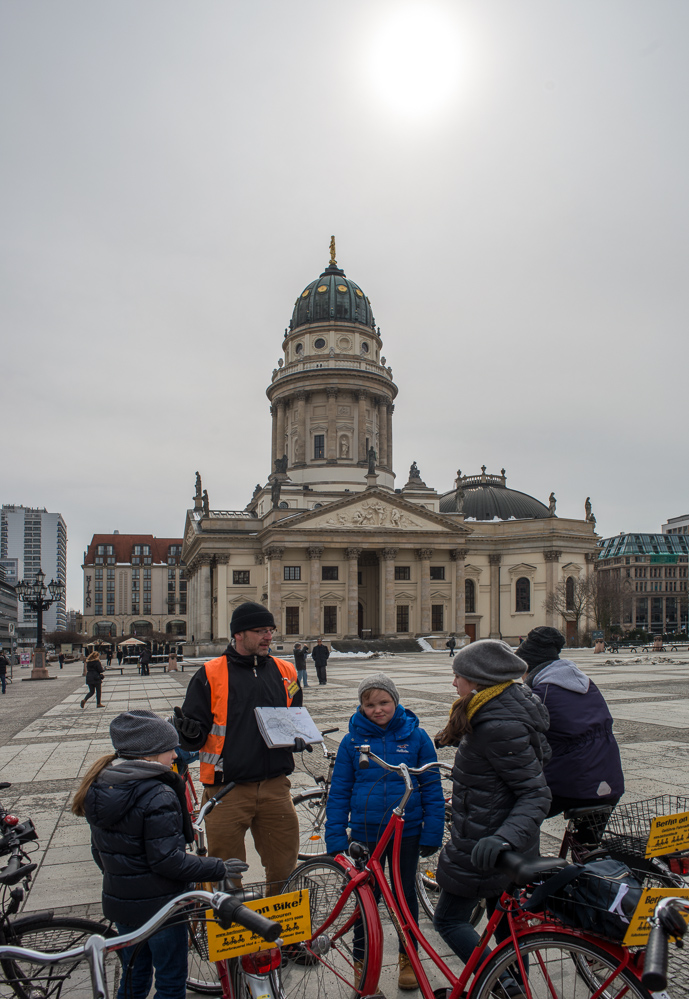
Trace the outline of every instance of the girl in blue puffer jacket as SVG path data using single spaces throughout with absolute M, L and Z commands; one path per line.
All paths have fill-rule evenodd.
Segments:
M 357 746 L 368 744 L 373 752 L 394 766 L 403 763 L 414 769 L 438 759 L 431 737 L 420 727 L 418 717 L 399 703 L 399 694 L 393 681 L 383 673 L 374 673 L 361 682 L 358 691 L 360 706 L 350 720 L 349 733 L 341 742 L 337 755 L 326 810 L 326 847 L 331 854 L 346 850 L 348 843 L 347 827 L 351 828 L 351 838 L 373 851 L 405 789 L 403 777 L 374 766 L 359 770 Z M 419 779 L 413 778 L 417 792 L 412 795 L 406 807 L 400 866 L 405 899 L 414 918 L 418 922 L 418 901 L 415 888 L 415 879 L 419 856 L 429 856 L 440 848 L 443 838 L 445 803 L 438 771 L 430 771 Z M 403 989 L 418 989 L 418 983 L 405 953 L 400 949 L 398 986 Z M 385 851 L 384 860 L 391 865 L 392 842 Z

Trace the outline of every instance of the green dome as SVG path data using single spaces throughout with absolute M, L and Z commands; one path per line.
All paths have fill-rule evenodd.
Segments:
M 290 330 L 312 323 L 326 322 L 330 320 L 357 323 L 375 329 L 375 322 L 369 300 L 357 284 L 346 278 L 345 272 L 332 263 L 319 277 L 307 286 L 296 301 L 290 325 Z

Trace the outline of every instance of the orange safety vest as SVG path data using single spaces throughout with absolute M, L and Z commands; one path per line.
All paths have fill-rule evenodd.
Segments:
M 207 739 L 199 753 L 200 767 L 200 779 L 202 783 L 211 785 L 215 783 L 215 771 L 223 769 L 222 755 L 226 732 L 229 688 L 227 657 L 223 656 L 209 661 L 205 665 L 206 675 L 210 684 L 213 723 Z M 272 657 L 282 676 L 285 690 L 286 706 L 290 706 L 299 688 L 295 666 L 288 661 Z

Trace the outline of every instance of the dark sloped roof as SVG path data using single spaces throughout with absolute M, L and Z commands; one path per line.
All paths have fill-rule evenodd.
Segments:
M 86 553 L 84 565 L 94 565 L 98 545 L 113 545 L 116 563 L 130 563 L 134 545 L 150 545 L 153 563 L 167 563 L 169 546 L 181 546 L 183 539 L 179 538 L 157 538 L 151 535 L 102 534 L 104 535 L 94 535 Z
M 464 487 L 463 513 L 465 518 L 473 518 L 480 521 L 492 520 L 496 517 L 501 520 L 518 519 L 543 519 L 549 517 L 548 507 L 530 495 L 494 483 Z M 457 501 L 455 489 L 440 495 L 440 513 L 457 513 Z
M 306 324 L 331 320 L 338 320 L 357 323 L 373 328 L 375 324 L 369 300 L 356 283 L 346 278 L 345 272 L 335 265 L 330 265 L 319 277 L 308 285 L 300 295 L 295 304 L 290 325 L 291 330 Z

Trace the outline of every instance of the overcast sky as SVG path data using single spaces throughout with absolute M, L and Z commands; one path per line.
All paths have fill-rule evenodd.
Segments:
M 560 516 L 581 517 L 589 494 L 602 536 L 625 531 L 657 531 L 668 517 L 689 513 L 686 398 L 687 342 L 689 3 L 685 0 L 342 0 L 43 0 L 0 0 L 0 190 L 2 446 L 0 500 L 61 511 L 68 526 L 68 605 L 82 608 L 82 555 L 94 533 L 114 531 L 181 538 L 198 468 L 212 508 L 241 509 L 270 472 L 270 410 L 265 394 L 296 296 L 327 265 L 329 236 L 336 234 L 338 263 L 369 295 L 399 391 L 394 418 L 394 452 L 398 486 L 416 459 L 425 482 L 444 492 L 457 472 L 507 469 L 508 485 L 546 500 L 553 489 Z

